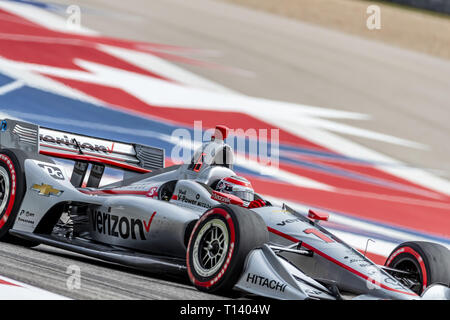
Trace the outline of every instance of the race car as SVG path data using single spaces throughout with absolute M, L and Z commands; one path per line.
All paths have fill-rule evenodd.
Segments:
M 233 150 L 225 141 L 229 131 L 225 126 L 217 126 L 211 140 L 205 143 L 194 154 L 190 163 L 165 167 L 165 150 L 144 145 L 115 141 L 41 127 L 34 124 L 8 119 L 1 121 L 0 136 L 0 240 L 31 247 L 41 244 L 53 246 L 142 270 L 187 275 L 195 287 L 201 291 L 222 294 L 234 292 L 276 299 L 450 299 L 450 251 L 439 244 L 424 242 L 407 242 L 400 245 L 392 252 L 383 266 L 378 265 L 321 226 L 320 222 L 328 219 L 329 213 L 315 210 L 304 212 L 297 211 L 284 204 L 278 207 L 254 192 L 250 182 L 233 171 Z M 100 186 L 106 168 L 119 170 L 124 174 L 118 181 Z M 66 171 L 67 162 L 73 166 L 69 177 Z

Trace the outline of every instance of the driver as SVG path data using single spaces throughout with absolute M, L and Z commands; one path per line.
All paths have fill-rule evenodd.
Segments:
M 216 187 L 216 191 L 231 194 L 238 197 L 243 200 L 243 207 L 252 208 L 256 208 L 261 207 L 267 204 L 261 199 L 255 200 L 254 191 L 250 183 L 246 178 L 239 176 L 232 176 L 221 179 L 218 183 Z

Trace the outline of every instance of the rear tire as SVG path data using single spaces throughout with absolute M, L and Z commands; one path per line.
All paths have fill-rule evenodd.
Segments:
M 33 242 L 17 238 L 10 235 L 9 231 L 13 226 L 23 199 L 26 187 L 25 176 L 18 158 L 15 153 L 9 150 L 1 150 L 0 153 L 0 241 L 23 245 L 24 246 L 30 247 L 38 245 L 38 243 Z
M 198 290 L 211 293 L 229 293 L 241 276 L 247 256 L 254 248 L 259 247 L 268 242 L 267 226 L 261 217 L 247 209 L 232 205 L 220 205 L 209 210 L 198 220 L 191 234 L 187 250 L 187 269 L 190 280 Z
M 396 247 L 388 257 L 385 264 L 388 267 L 405 271 L 413 272 L 417 274 L 416 279 L 420 285 L 411 289 L 416 293 L 420 295 L 427 287 L 435 283 L 440 283 L 448 286 L 450 283 L 450 250 L 443 246 L 435 243 L 425 242 L 405 242 Z

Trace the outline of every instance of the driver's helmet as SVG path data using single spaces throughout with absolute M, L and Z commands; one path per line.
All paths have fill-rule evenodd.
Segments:
M 254 191 L 252 187 L 250 182 L 245 178 L 240 176 L 232 176 L 221 179 L 218 183 L 216 187 L 216 191 L 217 191 L 234 195 L 247 202 L 250 202 L 254 200 Z

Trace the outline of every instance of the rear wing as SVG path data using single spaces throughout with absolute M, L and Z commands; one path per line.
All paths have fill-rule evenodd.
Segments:
M 145 173 L 165 167 L 165 158 L 164 149 L 157 148 L 139 144 L 133 144 L 99 138 L 42 127 L 33 124 L 10 119 L 1 120 L 0 127 L 0 146 L 3 148 L 15 148 L 52 157 L 74 160 L 78 163 L 84 163 L 96 165 L 101 167 L 108 166 L 139 173 Z

